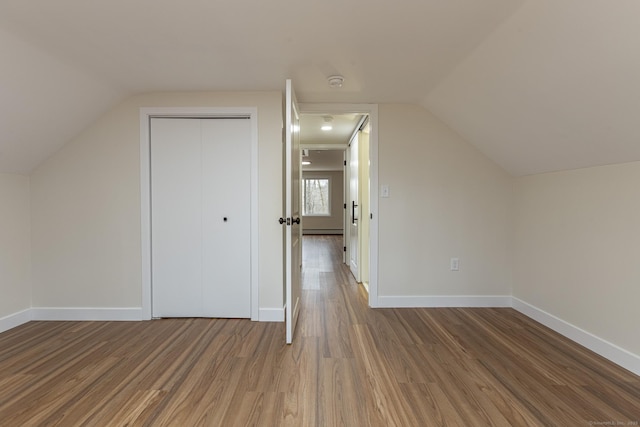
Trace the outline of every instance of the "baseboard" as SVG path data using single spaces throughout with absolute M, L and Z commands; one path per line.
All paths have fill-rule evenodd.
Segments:
M 425 308 L 448 307 L 511 307 L 511 296 L 378 296 L 377 308 Z
M 640 357 L 616 345 L 598 337 L 547 312 L 523 301 L 515 297 L 507 296 L 379 296 L 377 308 L 445 307 L 511 307 L 525 315 L 626 369 L 640 376 Z M 137 321 L 142 320 L 142 308 L 47 308 L 40 307 L 25 310 L 0 318 L 0 333 L 4 332 L 33 320 L 38 321 Z M 259 322 L 283 322 L 285 318 L 285 312 L 284 308 L 261 308 L 259 312 Z
M 548 327 L 556 332 L 587 348 L 613 362 L 637 375 L 640 375 L 640 356 L 634 354 L 594 335 L 551 314 L 545 311 L 523 301 L 515 297 L 512 297 L 512 307 L 528 317 Z
M 343 235 L 343 230 L 341 229 L 304 229 L 303 231 L 303 235 Z
M 284 322 L 285 318 L 285 313 L 284 308 L 259 308 L 259 322 Z
M 135 307 L 131 308 L 65 308 L 38 307 L 29 309 L 1 318 L 0 319 L 0 333 L 33 320 L 36 321 L 138 321 L 143 320 L 142 312 L 142 308 Z M 259 321 L 264 322 L 284 322 L 284 308 L 260 308 Z
M 368 295 L 369 293 L 369 283 L 367 282 L 360 282 L 360 283 L 366 291 Z
M 31 309 L 26 309 L 19 312 L 14 313 L 10 315 L 0 318 L 0 333 L 4 332 L 11 329 L 26 323 L 32 320 L 32 314 Z
M 32 320 L 45 321 L 139 321 L 143 319 L 143 315 L 142 308 L 138 307 L 126 308 L 59 308 L 37 307 L 31 309 L 32 313 Z

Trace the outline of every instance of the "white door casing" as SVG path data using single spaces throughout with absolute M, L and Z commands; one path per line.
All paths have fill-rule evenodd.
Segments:
M 142 107 L 140 111 L 140 174 L 141 212 L 142 293 L 142 320 L 152 319 L 152 293 L 151 214 L 151 151 L 150 131 L 151 117 L 173 117 L 194 118 L 217 117 L 250 118 L 250 158 L 244 160 L 250 167 L 249 223 L 245 225 L 250 229 L 249 267 L 250 287 L 250 315 L 252 320 L 259 320 L 259 294 L 258 271 L 259 260 L 258 241 L 258 174 L 258 134 L 257 121 L 258 113 L 256 107 Z
M 348 146 L 344 149 L 343 156 L 343 227 L 343 251 L 342 262 L 347 265 L 349 257 L 349 231 L 350 218 L 348 204 L 349 206 L 349 187 L 350 183 L 349 178 L 349 173 L 350 169 L 348 165 L 349 153 L 349 148 Z

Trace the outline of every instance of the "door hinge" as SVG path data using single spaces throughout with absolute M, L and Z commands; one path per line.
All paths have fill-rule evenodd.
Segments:
M 344 166 L 348 165 L 347 164 L 346 160 L 343 161 Z
M 370 219 L 373 219 L 373 215 L 372 212 L 370 215 Z
M 346 209 L 347 208 L 347 204 L 345 202 L 343 208 Z
M 343 252 L 346 252 L 347 249 L 346 246 L 343 246 Z

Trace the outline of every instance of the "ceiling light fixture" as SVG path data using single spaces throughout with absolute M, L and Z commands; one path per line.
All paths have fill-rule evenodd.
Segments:
M 325 131 L 329 131 L 332 130 L 332 126 L 331 121 L 332 123 L 333 117 L 331 116 L 324 116 L 324 123 L 321 127 L 321 130 Z
M 331 88 L 341 88 L 343 85 L 344 81 L 344 77 L 340 75 L 333 75 L 328 77 L 328 83 Z
M 312 163 L 309 161 L 302 161 L 302 165 L 309 165 Z

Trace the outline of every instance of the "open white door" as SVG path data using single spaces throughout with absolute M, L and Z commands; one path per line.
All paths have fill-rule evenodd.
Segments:
M 302 248 L 301 208 L 301 174 L 299 112 L 291 81 L 289 78 L 286 82 L 285 123 L 285 220 L 285 276 L 286 298 L 286 341 L 288 345 L 292 343 L 300 309 L 301 291 Z
M 349 267 L 357 282 L 361 282 L 360 275 L 360 252 L 359 248 L 360 240 L 360 232 L 359 221 L 360 217 L 359 180 L 359 136 L 357 132 L 351 141 L 348 149 L 349 187 L 348 194 L 349 224 L 348 228 L 349 244 L 348 248 L 349 258 Z

